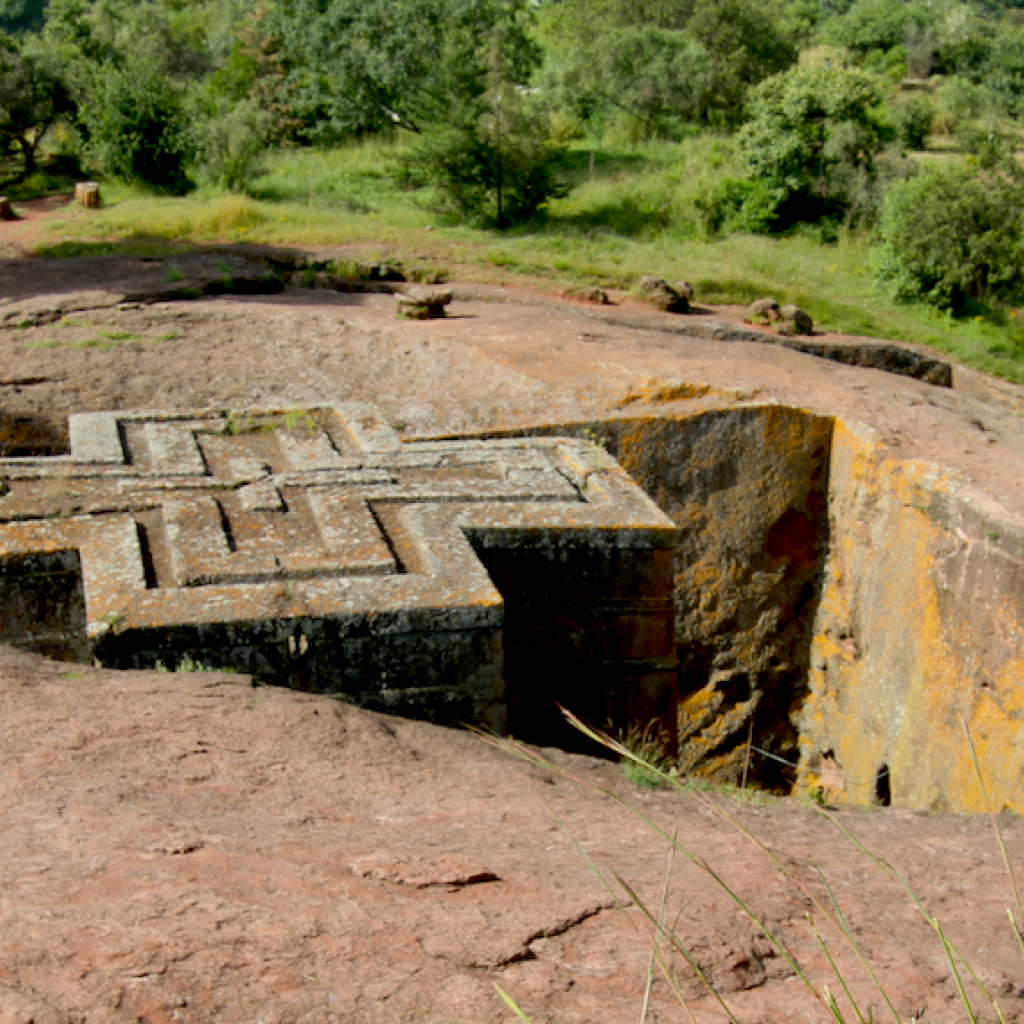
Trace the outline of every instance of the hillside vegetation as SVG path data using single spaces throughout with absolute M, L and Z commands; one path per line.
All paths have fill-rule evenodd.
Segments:
M 422 256 L 472 275 L 631 287 L 644 272 L 688 279 L 702 302 L 747 301 L 766 293 L 804 305 L 826 328 L 924 342 L 1010 379 L 1024 380 L 1024 192 L 1018 152 L 1024 111 L 1024 11 L 1010 4 L 904 0 L 539 0 L 51 0 L 0 0 L 0 189 L 16 201 L 60 189 L 86 173 L 104 182 L 105 209 L 70 213 L 53 225 L 55 254 L 88 251 L 87 240 L 147 245 L 215 240 L 327 245 L 355 244 Z

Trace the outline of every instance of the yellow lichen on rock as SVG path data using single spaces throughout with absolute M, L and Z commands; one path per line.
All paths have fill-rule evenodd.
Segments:
M 986 787 L 995 807 L 1024 811 L 1024 662 L 1018 652 L 1024 612 L 1024 574 L 1019 556 L 991 544 L 987 523 L 957 479 L 927 464 L 893 459 L 872 436 L 837 424 L 834 434 L 830 495 L 831 547 L 812 641 L 807 700 L 800 716 L 802 785 L 812 786 L 819 758 L 833 755 L 848 779 L 841 800 L 853 804 L 883 803 L 936 810 L 975 811 L 986 809 L 970 752 L 967 729 L 973 738 Z

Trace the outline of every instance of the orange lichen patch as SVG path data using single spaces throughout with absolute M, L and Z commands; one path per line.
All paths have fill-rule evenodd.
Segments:
M 996 807 L 1024 811 L 1024 665 L 1015 631 L 1024 620 L 1024 577 L 1019 552 L 995 547 L 988 538 L 991 530 L 956 480 L 927 465 L 892 459 L 873 438 L 836 425 L 830 503 L 834 526 L 830 558 L 815 625 L 807 699 L 801 715 L 802 785 L 812 785 L 817 752 L 831 750 L 848 777 L 843 801 L 863 805 L 884 797 L 897 805 L 966 811 L 985 809 L 971 757 L 966 729 L 974 739 L 985 784 Z

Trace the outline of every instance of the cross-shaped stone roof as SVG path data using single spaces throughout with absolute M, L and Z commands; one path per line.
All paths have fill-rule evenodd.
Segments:
M 657 641 L 603 641 L 607 660 L 658 663 L 657 673 L 671 673 L 671 555 L 677 530 L 602 448 L 583 441 L 545 438 L 403 442 L 373 408 L 351 404 L 300 410 L 90 413 L 70 417 L 70 453 L 56 457 L 0 459 L 0 626 L 4 640 L 66 657 L 96 656 L 106 664 L 141 667 L 178 664 L 182 657 L 340 693 L 386 707 L 405 708 L 414 690 L 429 702 L 469 694 L 474 718 L 502 704 L 502 632 L 506 601 L 490 570 L 507 577 L 506 591 L 530 587 L 501 552 L 542 552 L 552 578 L 535 584 L 562 594 L 574 560 L 584 551 L 588 579 L 602 563 L 613 575 L 580 605 L 611 608 L 597 616 L 657 618 Z M 394 689 L 394 699 L 373 699 Z

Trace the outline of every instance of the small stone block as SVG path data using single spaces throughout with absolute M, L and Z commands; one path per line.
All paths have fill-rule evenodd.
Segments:
M 451 289 L 420 286 L 410 288 L 396 295 L 396 314 L 407 319 L 425 319 L 442 318 L 446 315 L 445 308 L 451 303 L 453 295 Z
M 74 198 L 76 203 L 87 208 L 99 208 L 101 199 L 99 183 L 94 182 L 79 182 L 75 186 Z

